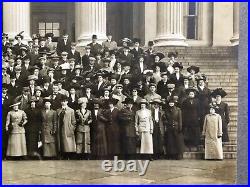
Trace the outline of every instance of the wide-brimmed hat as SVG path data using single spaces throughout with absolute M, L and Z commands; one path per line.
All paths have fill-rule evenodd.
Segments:
M 170 89 L 171 89 L 175 88 L 175 84 L 169 83 L 168 85 L 167 83 L 167 88 Z
M 126 97 L 124 101 L 123 100 L 122 104 L 133 104 L 134 102 L 132 98 Z
M 148 101 L 145 99 L 141 99 L 139 103 L 140 104 L 148 104 Z
M 188 95 L 190 92 L 194 92 L 196 95 L 198 91 L 197 90 L 195 87 L 192 87 L 188 88 L 185 90 Z
M 29 75 L 27 79 L 28 81 L 33 80 L 37 80 L 37 76 L 33 75 Z
M 15 38 L 17 41 L 19 37 L 20 38 L 23 40 L 24 36 L 23 37 L 22 33 L 20 33 L 16 35 Z
M 79 64 L 78 64 L 74 66 L 76 67 L 73 69 L 77 70 L 75 69 L 80 69 L 80 70 L 84 68 Z
M 35 102 L 39 102 L 38 101 L 35 96 L 32 96 L 29 101 L 29 103 Z
M 197 82 L 201 80 L 206 81 L 206 77 L 205 74 L 200 74 L 202 75 L 197 75 L 195 78 L 195 79 Z
M 149 102 L 152 104 L 160 104 L 158 105 L 162 104 L 162 103 L 161 99 L 157 98 L 156 98 L 151 101 Z
M 88 99 L 86 97 L 82 97 L 78 99 L 78 104 L 87 103 L 88 103 Z
M 178 56 L 178 52 L 169 52 L 168 54 L 168 58 L 174 57 L 175 58 L 179 57 Z
M 64 51 L 61 53 L 61 56 L 65 56 L 68 55 L 68 52 Z
M 187 70 L 190 74 L 192 69 L 193 71 L 194 69 L 195 73 L 198 73 L 200 69 L 199 67 L 195 66 L 191 66 L 187 68 Z
M 166 57 L 165 56 L 163 53 L 158 52 L 151 55 L 154 59 L 157 55 L 160 59 L 160 60 Z
M 167 70 L 166 72 L 161 72 L 161 77 L 165 75 L 167 75 L 169 78 L 170 74 Z
M 107 100 L 107 103 L 115 105 L 117 104 L 119 100 L 114 98 L 111 98 Z
M 21 46 L 20 49 L 22 51 L 26 51 L 27 53 L 28 50 L 26 46 Z
M 52 33 L 46 33 L 45 36 L 46 38 L 50 37 L 53 38 L 54 36 L 54 34 Z
M 11 108 L 12 107 L 17 106 L 21 104 L 21 102 L 15 99 L 10 105 L 9 107 Z
M 173 68 L 177 67 L 181 69 L 183 69 L 183 67 L 181 63 L 177 62 L 176 61 L 173 65 Z
M 51 97 L 44 97 L 43 100 L 44 104 L 46 102 L 51 102 Z
M 36 86 L 35 89 L 35 91 L 42 91 L 43 90 L 40 86 Z
M 228 94 L 221 88 L 216 88 L 213 92 L 212 90 L 211 96 L 216 97 L 218 95 L 220 95 L 222 98 L 226 96 Z
M 128 38 L 124 38 L 120 40 L 122 41 L 121 42 L 131 43 L 132 41 L 132 40 Z

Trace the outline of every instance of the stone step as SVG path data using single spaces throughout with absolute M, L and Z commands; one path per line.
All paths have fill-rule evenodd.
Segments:
M 217 69 L 227 69 L 236 68 L 237 70 L 237 65 L 232 65 L 234 64 L 230 65 L 231 64 L 222 65 L 224 64 L 220 65 L 216 65 L 210 64 L 212 65 L 206 64 L 204 64 L 200 65 L 195 63 L 185 64 L 187 63 L 182 63 L 182 64 L 184 68 L 184 70 L 188 68 L 189 66 L 194 65 L 199 67 L 201 69 L 199 70 L 212 69 L 210 70 Z
M 238 76 L 238 70 L 234 69 L 231 70 L 229 71 L 230 70 L 224 71 L 217 70 L 211 71 L 208 70 L 206 71 L 201 70 L 201 73 L 205 73 L 208 77 L 208 75 L 219 76 L 217 75 L 222 76 L 234 76 L 232 75 Z
M 230 83 L 230 86 L 229 83 L 221 82 L 210 82 L 209 81 L 208 86 L 215 86 L 222 87 L 220 86 L 226 87 L 227 86 L 234 87 L 238 87 L 238 82 L 234 82 Z
M 217 82 L 230 84 L 231 83 L 238 83 L 238 77 L 229 77 L 231 76 L 221 78 L 213 76 L 207 76 L 207 82 L 209 83 L 214 82 L 218 83 Z
M 205 149 L 204 145 L 201 145 L 197 147 L 192 147 L 190 151 L 186 146 L 185 148 L 185 152 L 204 152 L 205 150 Z M 237 150 L 237 145 L 223 145 L 223 151 L 226 152 L 236 152 Z
M 185 159 L 204 159 L 204 152 L 184 152 L 183 157 Z M 237 153 L 235 152 L 223 152 L 223 158 L 226 159 L 236 159 L 237 157 Z

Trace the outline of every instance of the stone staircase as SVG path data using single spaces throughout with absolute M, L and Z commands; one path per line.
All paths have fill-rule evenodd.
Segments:
M 165 54 L 170 51 L 177 51 L 179 54 L 179 61 L 183 63 L 184 68 L 183 73 L 185 73 L 188 66 L 192 65 L 199 66 L 201 73 L 204 73 L 207 77 L 208 83 L 208 87 L 212 90 L 218 87 L 222 87 L 228 94 L 223 100 L 229 104 L 230 110 L 230 122 L 228 127 L 230 142 L 226 143 L 223 147 L 224 153 L 224 158 L 229 159 L 236 159 L 237 153 L 237 125 L 238 103 L 238 76 L 237 57 L 238 49 L 233 47 L 185 47 L 187 48 L 179 47 L 159 47 L 155 49 Z M 204 146 L 200 146 L 184 153 L 184 158 L 199 159 L 204 158 Z

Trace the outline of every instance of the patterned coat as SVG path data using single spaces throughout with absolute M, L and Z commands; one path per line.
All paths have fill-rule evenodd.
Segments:
M 220 115 L 215 113 L 216 114 L 207 114 L 205 117 L 204 123 L 203 130 L 202 134 L 205 136 L 205 159 L 223 159 L 222 138 L 221 140 L 222 132 L 222 120 Z

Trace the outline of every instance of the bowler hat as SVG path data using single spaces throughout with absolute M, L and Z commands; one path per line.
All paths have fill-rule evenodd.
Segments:
M 193 93 L 197 94 L 197 89 L 195 87 L 192 87 L 188 88 L 185 90 L 188 95 L 190 92 L 195 92 Z
M 97 39 L 97 35 L 93 34 L 95 35 L 92 35 L 92 39 Z
M 46 33 L 45 36 L 46 38 L 50 37 L 53 38 L 54 36 L 54 34 L 52 33 Z
M 150 47 L 154 45 L 154 42 L 152 41 L 148 41 L 148 46 L 150 46 Z

